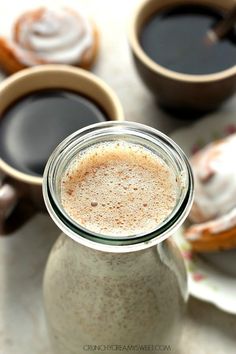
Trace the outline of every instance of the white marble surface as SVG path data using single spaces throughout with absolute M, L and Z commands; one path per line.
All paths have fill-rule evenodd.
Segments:
M 51 354 L 46 331 L 42 302 L 41 285 L 43 272 L 48 253 L 59 232 L 46 215 L 38 215 L 16 233 L 8 237 L 0 237 L 0 354 Z M 132 64 L 127 41 L 127 34 L 128 22 L 133 9 L 141 0 L 121 0 L 117 1 L 101 0 L 79 0 L 98 23 L 101 34 L 101 49 L 97 64 L 93 71 L 102 78 L 115 90 L 123 105 L 126 119 L 148 124 L 168 133 L 179 127 L 191 124 L 187 118 L 175 118 L 160 110 L 137 76 Z M 189 302 L 187 316 L 178 354 L 236 354 L 236 317 L 222 312 L 213 306 L 191 298 Z M 4 3 L 0 3 L 0 11 L 3 6 L 6 15 L 4 15 L 5 22 L 9 20 L 7 12 L 17 11 L 17 6 L 32 4 L 40 1 L 21 0 L 18 5 L 15 0 L 9 0 Z M 223 110 L 236 110 L 235 98 L 221 109 Z M 0 12 L 0 20 L 3 15 L 3 11 Z M 47 3 L 57 1 L 45 1 Z M 0 22 L 0 33 L 2 27 Z

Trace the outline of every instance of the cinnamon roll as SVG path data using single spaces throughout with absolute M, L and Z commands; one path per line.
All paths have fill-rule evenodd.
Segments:
M 189 217 L 193 224 L 185 232 L 186 239 L 190 242 L 195 251 L 211 251 L 236 247 L 236 133 L 227 138 L 214 142 L 210 144 L 200 151 L 192 158 L 191 162 L 193 170 L 195 182 L 195 197 L 192 210 Z
M 206 221 L 222 215 L 226 213 L 236 205 L 236 133 L 226 138 L 212 143 L 201 150 L 191 159 L 191 163 L 194 175 L 195 183 L 195 197 L 190 217 L 192 221 L 197 223 Z
M 12 39 L 0 37 L 0 66 L 8 73 L 13 73 L 26 67 L 50 63 L 75 65 L 86 69 L 90 68 L 96 57 L 98 49 L 98 34 L 96 26 L 81 13 L 69 8 L 40 8 L 23 13 L 16 21 L 12 29 Z
M 191 245 L 192 250 L 196 252 L 205 252 L 225 250 L 229 249 L 236 248 L 236 207 L 226 214 L 215 219 L 198 224 L 194 224 L 188 228 L 185 232 L 185 237 Z

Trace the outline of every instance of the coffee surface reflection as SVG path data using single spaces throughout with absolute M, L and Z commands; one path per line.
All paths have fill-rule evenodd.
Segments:
M 166 8 L 155 13 L 146 21 L 140 33 L 140 42 L 143 49 L 152 60 L 166 68 L 180 73 L 196 75 L 201 75 L 210 74 L 222 71 L 234 66 L 236 63 L 236 36 L 233 30 L 224 38 L 213 44 L 206 43 L 206 33 L 222 18 L 224 14 L 217 10 L 211 7 L 199 5 L 189 5 L 181 5 Z

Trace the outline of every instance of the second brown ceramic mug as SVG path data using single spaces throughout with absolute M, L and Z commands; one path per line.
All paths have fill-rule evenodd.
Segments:
M 151 92 L 163 106 L 173 109 L 179 110 L 187 110 L 206 111 L 214 109 L 218 107 L 236 92 L 236 64 L 228 69 L 208 75 L 193 75 L 176 72 L 168 69 L 154 61 L 145 53 L 140 43 L 140 36 L 144 23 L 154 14 L 168 7 L 179 5 L 205 5 L 217 10 L 225 12 L 229 11 L 235 4 L 235 0 L 143 0 L 133 15 L 130 26 L 129 41 L 134 60 L 135 65 L 141 78 Z M 158 35 L 156 39 L 158 42 Z
M 84 70 L 64 65 L 45 65 L 23 70 L 3 81 L 0 85 L 0 119 L 3 118 L 5 110 L 17 100 L 26 95 L 39 90 L 46 89 L 57 89 L 70 90 L 83 95 L 89 98 L 97 103 L 111 120 L 124 120 L 123 111 L 120 103 L 113 91 L 101 80 L 94 75 Z M 37 211 L 45 211 L 42 195 L 42 177 L 35 176 L 24 173 L 16 169 L 0 157 L 0 171 L 2 179 L 0 190 L 0 234 L 6 234 L 17 228 Z

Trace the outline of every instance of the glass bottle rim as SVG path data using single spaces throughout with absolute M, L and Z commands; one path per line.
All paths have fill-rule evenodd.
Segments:
M 186 218 L 192 205 L 193 197 L 193 176 L 191 168 L 187 158 L 184 153 L 174 141 L 161 132 L 153 128 L 139 123 L 124 121 L 126 122 L 110 121 L 91 125 L 77 131 L 69 136 L 59 144 L 49 158 L 45 168 L 43 179 L 43 196 L 48 212 L 53 220 L 63 233 L 70 237 L 75 241 L 88 247 L 102 251 L 113 252 L 131 252 L 144 249 L 152 246 L 161 242 L 174 233 L 180 226 Z M 85 228 L 76 222 L 65 212 L 60 203 L 57 188 L 57 181 L 65 165 L 69 163 L 76 154 L 82 149 L 102 141 L 107 141 L 110 139 L 118 139 L 125 136 L 129 139 L 138 139 L 144 143 L 155 145 L 169 158 L 178 170 L 181 175 L 182 186 L 178 201 L 169 216 L 154 229 L 147 233 L 142 233 L 133 235 L 119 236 L 103 235 L 92 231 Z

